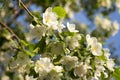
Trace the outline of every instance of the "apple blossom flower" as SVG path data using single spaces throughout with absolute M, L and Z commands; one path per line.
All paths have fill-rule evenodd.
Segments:
M 90 49 L 93 55 L 96 56 L 101 56 L 102 54 L 102 44 L 98 42 L 96 38 L 94 37 L 90 37 L 90 35 L 86 35 L 86 40 L 89 48 L 90 45 Z
M 83 64 L 83 62 L 81 63 L 75 67 L 74 74 L 80 76 L 78 77 L 82 77 L 87 74 L 88 69 L 91 69 L 91 67 L 86 64 Z
M 102 54 L 102 44 L 98 42 L 93 44 L 92 43 L 91 50 L 92 54 L 96 56 L 101 56 Z
M 114 21 L 113 24 L 113 30 L 112 34 L 113 36 L 118 33 L 119 29 L 119 23 L 116 21 Z
M 52 7 L 50 7 L 46 9 L 45 13 L 43 13 L 43 23 L 48 26 L 48 27 L 53 29 L 56 30 L 57 29 L 58 21 L 57 22 L 58 17 L 57 14 L 56 14 L 52 11 Z
M 67 46 L 68 45 L 71 50 L 77 48 L 75 47 L 79 47 L 80 43 L 79 45 L 79 40 L 81 40 L 81 36 L 78 34 L 76 34 L 72 36 L 67 36 L 66 41 Z
M 74 68 L 78 60 L 79 59 L 75 56 L 71 56 L 67 55 L 69 56 L 64 56 L 61 60 L 61 62 L 64 66 L 65 64 L 66 69 L 69 70 L 72 68 Z
M 80 32 L 77 30 L 75 30 L 75 24 L 73 24 L 67 23 L 67 27 L 70 32 Z
M 46 32 L 46 27 L 44 26 L 39 25 L 33 26 L 31 23 L 30 27 L 33 29 L 31 29 L 29 35 L 28 33 L 27 40 L 29 41 L 33 40 L 35 38 L 39 39 L 40 41 L 43 35 L 44 37 Z
M 113 60 L 114 59 L 111 59 L 107 60 L 106 65 L 107 67 L 110 71 L 114 71 L 114 68 L 115 64 Z
M 34 69 L 36 73 L 41 73 L 42 75 L 42 72 L 46 72 L 46 73 L 50 72 L 53 66 L 53 64 L 51 63 L 49 58 L 40 58 L 40 60 L 36 61 Z
M 91 37 L 88 33 L 86 36 L 86 40 L 88 45 L 88 47 L 92 45 L 93 43 L 97 42 L 97 39 L 95 37 Z

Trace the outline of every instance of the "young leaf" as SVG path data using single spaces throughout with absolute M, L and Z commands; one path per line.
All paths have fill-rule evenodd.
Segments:
M 115 70 L 113 74 L 113 75 L 115 79 L 116 80 L 120 80 L 120 67 L 116 67 L 118 68 L 115 68 Z
M 57 17 L 61 18 L 65 17 L 66 13 L 66 12 L 62 7 L 58 6 L 53 8 L 53 12 L 54 12 L 59 16 Z

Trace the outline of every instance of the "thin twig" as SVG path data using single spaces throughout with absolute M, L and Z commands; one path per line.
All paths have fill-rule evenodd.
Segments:
M 19 6 L 22 6 L 33 19 L 34 17 L 30 11 L 29 12 L 29 8 L 28 10 L 27 8 L 21 0 L 18 0 L 19 4 Z
M 8 30 L 13 37 L 14 38 L 15 38 L 18 43 L 21 47 L 22 48 L 21 40 L 20 39 L 13 31 L 13 30 L 4 23 L 2 22 L 0 22 L 0 25 L 7 30 Z
M 18 0 L 19 6 L 22 6 L 32 18 L 37 19 L 35 16 L 34 18 L 34 16 L 31 12 L 24 4 L 21 0 Z M 44 25 L 40 22 L 37 22 L 38 24 L 43 26 Z

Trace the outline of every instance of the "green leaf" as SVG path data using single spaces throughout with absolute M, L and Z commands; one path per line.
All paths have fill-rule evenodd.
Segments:
M 35 55 L 33 54 L 29 51 L 25 50 L 24 52 L 28 55 L 32 57 Z
M 120 67 L 115 68 L 115 71 L 113 72 L 113 76 L 115 79 L 116 80 L 120 80 Z
M 25 41 L 23 40 L 22 40 L 21 39 L 21 43 L 26 46 L 29 44 Z
M 61 18 L 65 17 L 66 13 L 66 11 L 64 10 L 65 9 L 59 6 L 58 6 L 53 8 L 53 12 L 54 12 L 59 16 L 57 17 Z

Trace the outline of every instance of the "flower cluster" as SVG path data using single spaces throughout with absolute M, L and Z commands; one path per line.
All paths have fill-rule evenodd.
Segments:
M 39 79 L 42 80 L 46 79 L 47 80 L 60 80 L 60 76 L 62 76 L 62 72 L 61 74 L 62 70 L 62 67 L 60 66 L 54 66 L 51 62 L 49 58 L 40 58 L 40 60 L 36 61 L 35 66 L 34 68 L 35 72 L 39 74 Z
M 100 80 L 111 79 L 112 74 L 114 71 L 115 64 L 113 59 L 111 58 L 110 57 L 110 53 L 108 49 L 102 47 L 102 45 L 96 37 L 91 37 L 90 34 L 84 35 L 79 32 L 76 28 L 75 24 L 72 24 L 68 22 L 65 24 L 62 23 L 62 19 L 58 17 L 57 13 L 53 11 L 52 7 L 50 7 L 46 9 L 45 13 L 43 13 L 43 17 L 42 22 L 36 21 L 35 17 L 36 24 L 31 23 L 30 25 L 31 29 L 29 34 L 27 35 L 27 39 L 28 41 L 33 41 L 37 38 L 38 42 L 33 43 L 38 45 L 34 45 L 30 42 L 30 43 L 23 42 L 27 51 L 22 51 L 17 53 L 16 55 L 12 56 L 7 60 L 9 63 L 7 69 L 8 72 L 11 71 L 13 77 L 10 79 L 17 80 Z M 101 19 L 102 18 L 96 18 L 96 25 L 100 26 L 102 28 L 107 30 L 107 31 L 111 30 L 111 22 L 108 21 L 110 20 Z M 113 22 L 113 27 L 117 30 L 118 30 L 118 26 L 117 22 Z M 1 78 L 4 80 L 10 78 L 6 75 L 5 75 Z M 1 58 L 1 55 L 0 57 L 0 61 L 5 61 L 5 58 Z M 9 56 L 5 54 L 4 54 L 0 54 L 3 56 Z M 102 23 L 103 20 L 106 22 Z
M 46 50 L 39 54 L 41 55 L 40 59 L 35 62 L 34 68 L 35 72 L 39 74 L 37 78 L 42 80 L 45 79 L 54 80 L 69 79 L 73 79 L 96 80 L 100 80 L 102 75 L 104 75 L 104 77 L 102 78 L 106 79 L 110 77 L 110 72 L 113 72 L 114 70 L 114 60 L 109 57 L 110 55 L 108 49 L 104 49 L 103 50 L 102 45 L 95 37 L 91 37 L 89 34 L 85 36 L 79 33 L 79 31 L 75 29 L 75 24 L 72 24 L 68 22 L 67 23 L 65 26 L 58 17 L 56 13 L 54 12 L 53 11 L 51 7 L 49 7 L 43 14 L 43 25 L 40 25 L 36 25 L 37 26 L 31 25 L 35 27 L 32 30 L 31 35 L 35 30 L 35 32 L 37 36 L 34 35 L 34 38 L 38 38 L 40 39 L 40 43 L 43 39 L 45 43 L 43 44 L 42 45 L 46 46 L 42 49 Z M 100 27 L 109 31 L 110 30 L 111 30 L 111 22 L 108 20 L 103 19 L 107 22 L 103 24 L 101 18 L 96 18 L 96 25 L 102 26 Z M 114 22 L 113 25 L 117 26 L 116 25 L 117 24 L 115 21 L 115 25 Z M 43 26 L 43 29 L 39 29 L 41 27 L 42 28 Z M 106 27 L 110 27 L 110 28 L 106 28 Z M 41 48 L 44 46 L 40 47 Z
M 111 35 L 115 35 L 118 31 L 119 29 L 119 25 L 117 21 L 112 22 L 108 19 L 106 18 L 102 18 L 101 14 L 100 16 L 99 14 L 97 17 L 96 15 L 95 21 L 95 25 L 100 29 L 98 30 L 102 30 L 103 32 L 103 30 L 109 32 L 107 33 L 111 33 Z

